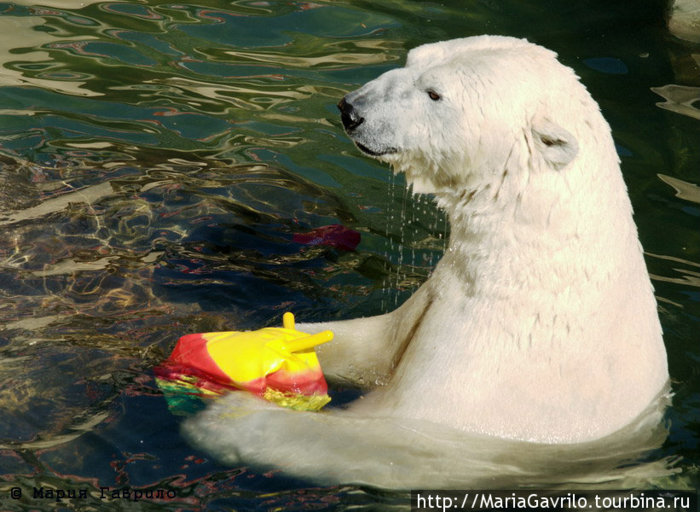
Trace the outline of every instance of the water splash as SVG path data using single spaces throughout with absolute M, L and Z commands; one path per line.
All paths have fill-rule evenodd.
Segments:
M 386 213 L 387 221 L 385 229 L 387 244 L 384 256 L 391 264 L 391 270 L 384 283 L 380 311 L 385 312 L 395 309 L 419 286 L 427 279 L 444 252 L 448 238 L 449 228 L 445 215 L 437 206 L 432 196 L 413 193 L 411 185 L 406 186 L 402 177 L 392 173 L 388 186 Z

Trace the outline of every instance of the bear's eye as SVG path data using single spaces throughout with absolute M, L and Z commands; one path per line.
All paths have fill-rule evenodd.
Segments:
M 431 89 L 430 89 L 426 91 L 431 100 L 435 101 L 439 101 L 441 98 L 441 97 L 438 93 Z

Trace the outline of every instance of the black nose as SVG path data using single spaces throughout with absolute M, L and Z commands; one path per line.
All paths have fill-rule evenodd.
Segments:
M 364 122 L 364 117 L 359 116 L 357 112 L 351 104 L 347 102 L 344 97 L 337 105 L 341 113 L 341 120 L 347 132 L 351 132 L 352 131 Z

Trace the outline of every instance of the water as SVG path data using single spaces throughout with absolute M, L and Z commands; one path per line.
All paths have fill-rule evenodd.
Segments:
M 680 473 L 665 485 L 697 487 L 700 456 L 700 381 L 698 377 L 700 300 L 699 98 L 698 47 L 672 38 L 664 26 L 662 1 L 631 7 L 594 0 L 580 2 L 452 1 L 442 3 L 201 1 L 196 4 L 145 1 L 130 3 L 53 0 L 40 4 L 0 3 L 0 509 L 119 510 L 141 507 L 145 510 L 298 510 L 402 507 L 407 496 L 358 486 L 320 487 L 281 474 L 220 465 L 183 441 L 178 431 L 182 418 L 171 415 L 151 373 L 183 333 L 278 324 L 284 311 L 292 308 L 301 322 L 376 314 L 399 305 L 428 276 L 443 247 L 446 225 L 430 203 L 406 195 L 402 178 L 359 154 L 342 132 L 334 104 L 344 93 L 402 62 L 407 49 L 424 42 L 483 33 L 523 36 L 553 49 L 581 76 L 613 127 L 659 303 L 675 393 L 667 441 L 645 458 L 679 457 Z M 363 233 L 356 252 L 292 243 L 293 234 L 336 223 Z M 130 503 L 122 499 L 100 499 L 101 487 L 175 493 L 175 498 Z M 31 496 L 34 487 L 89 491 L 88 500 L 39 500 Z M 13 486 L 24 491 L 20 500 L 9 499 Z

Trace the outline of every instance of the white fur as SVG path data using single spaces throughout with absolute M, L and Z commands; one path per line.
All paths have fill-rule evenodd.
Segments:
M 332 323 L 298 325 L 302 331 L 334 330 L 335 339 L 317 351 L 327 377 L 375 388 L 346 411 L 302 414 L 263 407 L 245 417 L 265 419 L 266 440 L 248 432 L 239 418 L 227 424 L 220 408 L 187 425 L 188 435 L 211 449 L 226 446 L 228 460 L 250 461 L 265 465 L 291 463 L 290 471 L 315 477 L 313 457 L 331 457 L 337 464 L 358 463 L 357 444 L 364 436 L 348 434 L 352 422 L 364 421 L 374 450 L 360 450 L 365 458 L 388 450 L 380 447 L 400 425 L 430 425 L 469 434 L 549 444 L 582 443 L 604 438 L 632 423 L 661 394 L 668 379 L 666 357 L 654 298 L 610 130 L 597 105 L 570 69 L 560 64 L 553 52 L 519 39 L 485 35 L 421 46 L 409 52 L 406 67 L 389 71 L 345 98 L 364 122 L 349 132 L 359 146 L 405 174 L 416 192 L 432 193 L 451 219 L 449 248 L 428 281 L 399 309 L 383 316 Z M 262 445 L 275 442 L 275 432 L 284 432 L 289 446 L 275 448 L 294 452 L 299 466 Z M 246 454 L 237 459 L 232 453 L 237 449 Z M 313 452 L 314 441 L 325 453 Z M 432 448 L 440 453 L 438 438 Z

